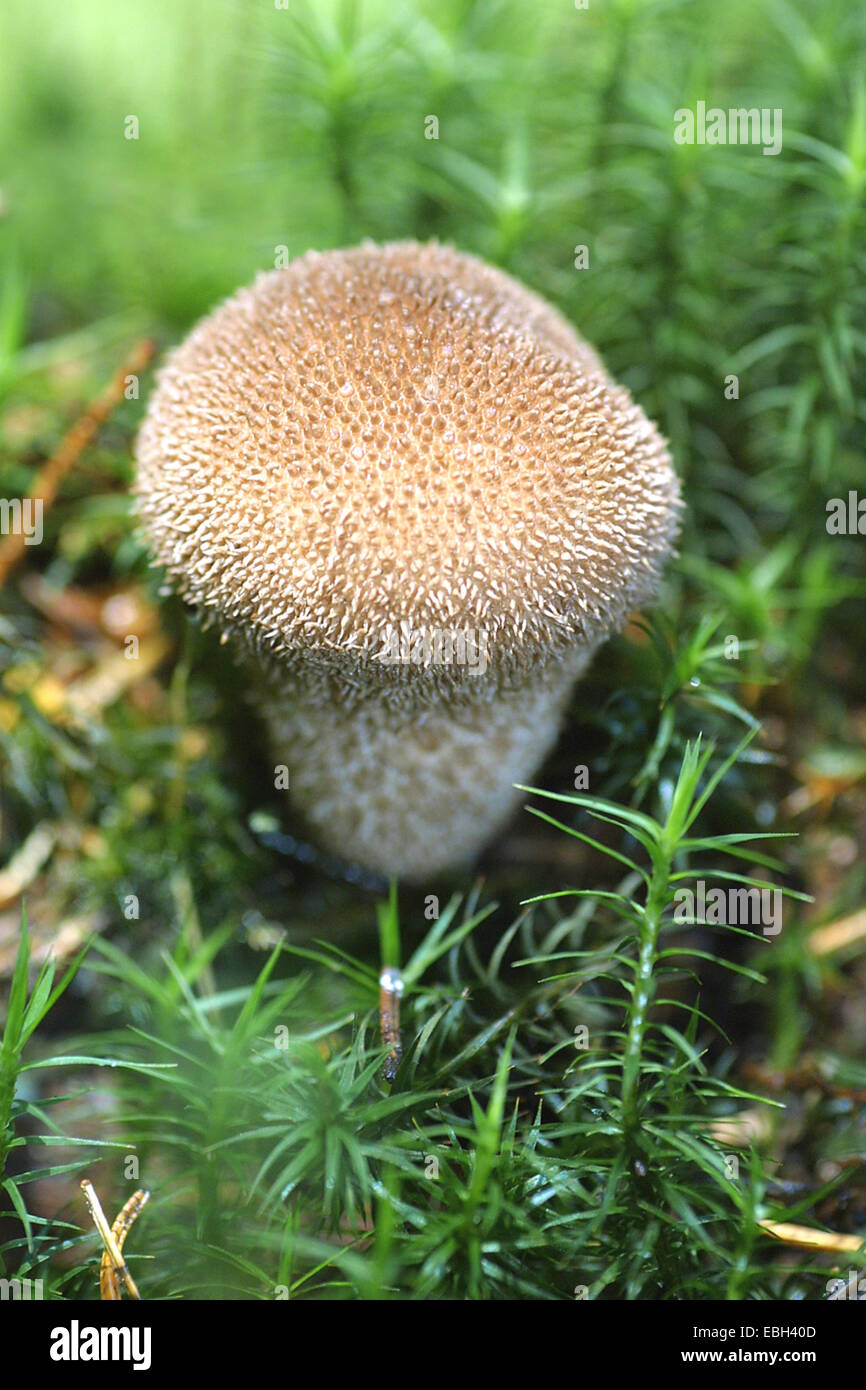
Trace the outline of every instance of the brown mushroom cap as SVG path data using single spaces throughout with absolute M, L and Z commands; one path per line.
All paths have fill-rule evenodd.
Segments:
M 183 596 L 264 651 L 316 662 L 333 672 L 386 685 L 418 674 L 377 661 L 386 628 L 484 631 L 493 672 L 506 679 L 579 645 L 595 644 L 653 592 L 675 531 L 678 490 L 663 439 L 558 313 L 506 275 L 450 248 L 408 242 L 303 256 L 287 269 L 264 274 L 202 321 L 164 367 L 139 439 L 137 496 L 159 558 Z M 464 678 L 455 667 L 434 672 L 434 685 Z

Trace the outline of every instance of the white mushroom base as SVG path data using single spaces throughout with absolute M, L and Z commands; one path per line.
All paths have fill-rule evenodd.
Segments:
M 347 709 L 332 703 L 326 708 L 299 689 L 287 699 L 284 686 L 277 697 L 271 683 L 262 700 L 277 762 L 289 768 L 289 793 L 319 842 L 349 862 L 418 884 L 441 872 L 469 867 L 510 816 L 523 795 L 513 784 L 527 784 L 556 741 L 565 704 L 575 680 L 592 656 L 584 649 L 515 690 L 502 691 L 486 688 L 475 699 L 417 710 L 396 710 L 374 695 Z

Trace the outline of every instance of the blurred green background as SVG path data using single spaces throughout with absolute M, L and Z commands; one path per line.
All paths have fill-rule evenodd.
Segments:
M 783 830 L 784 881 L 815 901 L 793 910 L 771 955 L 737 939 L 723 949 L 769 974 L 736 983 L 703 956 L 700 1005 L 728 1026 L 731 1042 L 708 1030 L 717 1073 L 786 1100 L 786 1120 L 763 1130 L 763 1169 L 734 1188 L 707 1157 L 693 1193 L 692 1151 L 677 1150 L 678 1124 L 704 1145 L 707 1117 L 668 1095 L 670 1128 L 639 1183 L 622 1163 L 621 1130 L 593 1131 L 610 1098 L 606 1061 L 590 1079 L 592 1113 L 582 1128 L 557 1127 L 574 1022 L 596 1009 L 616 1059 L 619 1016 L 600 995 L 618 925 L 602 905 L 520 904 L 574 882 L 618 888 L 617 866 L 522 812 L 484 859 L 485 889 L 460 883 L 468 917 L 494 892 L 501 904 L 467 961 L 455 951 L 411 1009 L 410 1031 L 436 1014 L 412 1065 L 441 1092 L 457 1159 L 453 1190 L 419 1245 L 399 1210 L 390 1229 L 400 1259 L 352 1276 L 352 1289 L 414 1288 L 417 1264 L 434 1296 L 570 1297 L 578 1267 L 598 1297 L 813 1297 L 824 1284 L 759 1245 L 755 1213 L 794 1214 L 847 1230 L 864 1228 L 862 1087 L 866 856 L 866 626 L 863 622 L 863 537 L 827 535 L 827 501 L 864 486 L 866 318 L 866 7 L 843 0 L 588 0 L 304 0 L 32 0 L 0 11 L 0 497 L 25 495 L 68 430 L 145 334 L 166 350 L 208 309 L 283 255 L 376 239 L 439 237 L 500 264 L 560 307 L 668 436 L 688 508 L 650 639 L 636 629 L 607 646 L 577 690 L 561 741 L 538 783 L 570 790 L 575 762 L 592 762 L 592 792 L 665 819 L 686 743 L 699 735 L 735 760 L 702 818 L 715 832 Z M 357 876 L 298 853 L 287 803 L 272 790 L 265 748 L 226 653 L 158 595 L 129 502 L 135 435 L 150 385 L 121 402 L 67 476 L 45 519 L 45 544 L 28 551 L 3 590 L 0 618 L 0 790 L 5 858 L 24 843 L 31 857 L 0 907 L 0 977 L 10 974 L 25 892 L 35 941 L 99 942 L 50 1025 L 64 1036 L 86 1023 L 103 1049 L 128 1050 L 130 1019 L 150 1029 L 148 1048 L 189 1047 L 207 1059 L 174 1096 L 130 1078 L 107 1104 L 170 1176 L 148 1212 L 166 1294 L 213 1279 L 215 1229 L 235 1263 L 252 1249 L 246 1192 L 262 1156 L 235 1113 L 278 1106 L 283 1071 L 264 1088 L 251 1040 L 271 1026 L 254 1011 L 232 1046 L 223 1038 L 238 991 L 214 1008 L 213 985 L 246 988 L 259 965 L 249 949 L 329 935 L 364 958 L 364 967 L 319 971 L 291 1017 L 314 1045 L 291 1061 L 302 1099 L 279 1123 L 306 1145 L 298 1161 L 302 1229 L 369 1233 L 367 1203 L 383 1172 L 441 1134 L 414 1079 L 386 1121 L 375 1068 L 375 902 Z M 527 1136 L 539 1093 L 555 1097 L 542 1129 L 501 1157 L 509 1227 L 492 1180 L 486 1213 L 509 1272 L 481 1277 L 475 1249 L 448 1264 L 437 1222 L 466 1234 L 464 1169 L 477 1160 L 461 1103 L 468 1090 L 502 1120 L 502 1029 L 519 1017 L 510 1090 Z M 674 112 L 697 105 L 782 109 L 783 149 L 674 144 Z M 514 961 L 590 942 L 601 979 L 552 986 Z M 116 683 L 119 635 L 133 628 L 151 647 L 131 683 Z M 284 1264 L 286 1208 L 280 1188 L 256 1238 Z M 694 1036 L 654 1055 L 652 1086 L 694 1058 Z M 400 893 L 407 941 L 431 931 L 420 894 Z M 333 1183 L 335 1133 L 370 1144 Z M 813 930 L 844 919 L 852 932 L 844 947 L 814 948 Z M 275 1270 L 265 1257 L 243 1288 L 271 1298 Z M 250 1147 L 218 1175 L 210 1155 L 241 1140 Z M 35 1171 L 38 1211 L 64 1206 Z M 700 1092 L 700 1105 L 727 1116 L 731 1095 Z M 406 1178 L 411 1200 L 430 1217 L 423 1179 Z M 743 648 L 734 662 L 718 646 L 731 633 Z M 736 753 L 744 729 L 761 727 L 752 749 Z M 92 1293 L 91 1270 L 61 1276 Z M 543 1228 L 542 1177 L 556 1229 Z M 122 911 L 129 894 L 142 905 L 134 924 Z M 580 1222 L 604 1192 L 597 1227 Z M 204 1225 L 186 1198 L 196 1182 Z M 184 1128 L 198 1104 L 202 1133 Z

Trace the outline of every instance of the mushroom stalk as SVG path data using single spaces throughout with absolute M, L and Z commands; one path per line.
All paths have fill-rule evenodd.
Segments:
M 529 676 L 521 686 L 504 689 L 480 676 L 458 696 L 422 703 L 391 703 L 378 691 L 357 701 L 337 690 L 324 702 L 317 682 L 295 681 L 287 695 L 285 680 L 271 670 L 262 687 L 262 703 L 274 747 L 290 769 L 290 795 L 319 840 L 330 849 L 373 870 L 411 880 L 470 865 L 512 812 L 520 795 L 514 785 L 526 781 L 556 741 L 565 700 L 589 653 L 579 653 Z

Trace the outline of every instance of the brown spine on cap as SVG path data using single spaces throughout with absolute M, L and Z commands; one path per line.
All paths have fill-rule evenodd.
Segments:
M 434 244 L 398 243 L 306 256 L 238 293 L 199 325 L 165 365 L 139 438 L 137 495 L 155 552 L 180 593 L 252 653 L 279 762 L 290 769 L 291 795 L 323 842 L 349 860 L 412 880 L 470 862 L 511 813 L 517 797 L 512 783 L 528 780 L 555 740 L 568 691 L 600 642 L 654 592 L 676 531 L 679 490 L 662 437 L 558 313 L 509 277 L 475 259 Z

